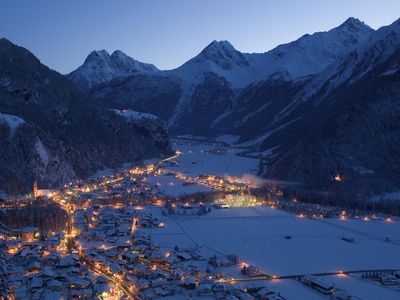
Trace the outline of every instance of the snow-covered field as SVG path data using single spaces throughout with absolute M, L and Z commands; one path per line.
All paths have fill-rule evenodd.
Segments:
M 396 191 L 398 192 L 387 193 L 380 195 L 373 196 L 371 199 L 373 201 L 383 201 L 381 200 L 390 201 L 400 201 L 400 191 Z
M 247 207 L 216 210 L 205 216 L 165 216 L 167 227 L 155 231 L 149 230 L 153 239 L 162 247 L 171 247 L 178 245 L 183 247 L 199 246 L 209 253 L 238 255 L 242 261 L 257 266 L 264 272 L 271 275 L 294 275 L 329 272 L 378 269 L 400 269 L 400 222 L 349 220 L 327 219 L 319 220 L 303 219 L 285 212 L 267 207 Z M 362 299 L 400 299 L 400 293 L 371 281 L 345 276 L 327 276 L 326 281 L 335 283 L 338 287 L 350 290 Z M 318 293 L 293 280 L 283 279 L 267 283 L 276 287 L 289 299 L 326 299 Z M 355 238 L 355 243 L 343 241 L 342 237 Z M 390 237 L 393 242 L 384 242 L 385 237 Z M 158 208 L 145 208 L 156 213 Z M 286 235 L 291 235 L 293 239 L 285 239 Z M 377 294 L 385 297 L 376 298 Z M 289 289 L 289 293 L 283 292 Z
M 151 184 L 158 185 L 160 192 L 166 195 L 173 196 L 177 196 L 186 194 L 190 194 L 198 192 L 206 192 L 211 190 L 205 187 L 194 184 L 188 185 L 183 185 L 183 182 L 179 179 L 178 179 L 173 176 L 159 175 L 157 176 L 148 177 Z
M 174 140 L 172 144 L 173 148 L 180 151 L 182 154 L 173 160 L 178 163 L 175 167 L 170 165 L 163 166 L 164 170 L 182 173 L 193 178 L 203 174 L 228 175 L 247 178 L 248 174 L 255 173 L 258 165 L 258 160 L 256 159 L 239 156 L 235 154 L 239 151 L 235 149 L 222 150 L 213 144 L 202 143 L 198 143 L 182 140 Z M 149 177 L 149 181 L 153 184 L 157 184 L 162 193 L 169 196 L 176 196 L 185 194 L 189 194 L 197 192 L 206 192 L 212 189 L 195 184 L 187 185 L 183 185 L 183 182 L 173 176 L 161 175 Z M 146 163 L 154 163 L 154 161 L 149 161 Z
M 174 141 L 172 147 L 182 152 L 182 155 L 176 159 L 180 164 L 178 170 L 190 176 L 197 176 L 201 174 L 229 175 L 239 177 L 241 177 L 246 174 L 256 172 L 259 163 L 258 159 L 249 158 L 235 155 L 240 151 L 231 148 L 229 152 L 217 154 L 209 152 L 216 149 L 214 145 L 201 144 L 179 141 Z

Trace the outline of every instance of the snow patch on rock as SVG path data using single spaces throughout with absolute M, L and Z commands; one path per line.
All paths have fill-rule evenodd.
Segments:
M 160 118 L 152 114 L 146 113 L 130 110 L 122 110 L 112 109 L 115 113 L 122 116 L 131 121 L 147 119 L 148 120 L 157 120 Z
M 25 123 L 25 121 L 21 118 L 17 116 L 13 115 L 0 113 L 0 122 L 5 123 L 10 129 L 10 135 L 13 136 L 14 136 L 16 131 L 18 127 Z
M 47 150 L 44 146 L 40 139 L 38 138 L 35 143 L 35 149 L 41 160 L 45 166 L 47 166 L 49 161 L 49 154 Z

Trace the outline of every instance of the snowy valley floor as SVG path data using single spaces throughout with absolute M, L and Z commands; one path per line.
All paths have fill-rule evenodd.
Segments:
M 151 235 L 152 240 L 163 248 L 170 248 L 176 245 L 183 247 L 200 246 L 206 253 L 223 255 L 235 254 L 244 262 L 259 267 L 261 271 L 271 275 L 294 275 L 329 272 L 360 270 L 389 269 L 400 269 L 400 223 L 396 222 L 351 220 L 325 219 L 303 219 L 280 210 L 257 206 L 253 207 L 216 210 L 205 216 L 165 216 L 167 227 L 160 229 L 141 229 Z M 336 287 L 345 289 L 361 299 L 399 299 L 400 293 L 392 288 L 383 286 L 371 280 L 362 279 L 358 276 L 324 276 L 325 282 L 334 283 Z M 329 298 L 292 279 L 281 279 L 266 282 L 267 286 L 278 289 L 288 299 L 325 299 Z M 149 207 L 145 208 L 156 215 L 161 213 L 160 208 Z M 354 238 L 354 243 L 344 241 L 341 237 Z M 286 235 L 291 235 L 293 239 L 285 239 Z M 384 241 L 387 236 L 392 242 Z

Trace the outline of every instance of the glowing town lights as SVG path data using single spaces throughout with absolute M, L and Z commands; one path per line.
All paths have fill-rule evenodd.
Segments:
M 154 265 L 150 268 L 153 270 L 157 270 L 157 266 L 155 265 Z
M 302 213 L 297 216 L 300 218 L 304 218 L 304 214 Z
M 7 252 L 8 254 L 12 255 L 16 253 L 19 249 L 19 247 L 11 247 L 13 248 L 9 248 Z
M 249 264 L 248 264 L 244 262 L 243 262 L 239 265 L 243 268 L 245 268 L 249 267 Z
M 346 220 L 346 216 L 345 215 L 341 215 L 340 218 L 340 220 Z
M 370 221 L 370 218 L 367 216 L 366 216 L 362 219 L 365 221 Z
M 392 218 L 388 217 L 385 219 L 385 221 L 390 223 L 391 222 L 393 221 Z
M 334 179 L 335 181 L 340 182 L 343 180 L 342 176 L 338 174 L 334 177 Z
M 337 275 L 340 277 L 345 277 L 346 275 L 343 271 L 339 271 Z
M 145 209 L 141 206 L 135 206 L 134 209 L 137 210 L 142 210 Z
M 170 254 L 169 252 L 166 252 L 164 256 L 167 258 L 171 255 Z

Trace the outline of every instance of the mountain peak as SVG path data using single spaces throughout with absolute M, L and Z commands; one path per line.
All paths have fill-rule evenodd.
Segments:
M 87 90 L 98 84 L 120 77 L 127 77 L 137 73 L 150 72 L 159 70 L 154 65 L 143 63 L 132 58 L 127 55 L 120 50 L 116 50 L 110 55 L 105 49 L 101 50 L 92 51 L 85 60 L 83 65 L 82 65 L 76 70 L 70 73 L 69 78 L 75 82 L 80 89 Z
M 0 38 L 0 44 L 12 44 L 11 41 L 10 42 L 7 38 L 1 37 Z
M 202 63 L 206 61 L 210 61 L 217 65 L 225 70 L 231 69 L 234 65 L 247 66 L 248 62 L 241 52 L 235 49 L 230 42 L 226 41 L 218 41 L 214 40 L 201 51 L 199 55 L 195 57 L 192 61 L 198 63 Z
M 102 49 L 103 50 L 95 50 L 90 53 L 86 58 L 84 62 L 84 64 L 92 63 L 102 61 L 106 61 L 110 60 L 110 56 L 108 52 L 106 50 Z
M 88 56 L 89 57 L 108 57 L 110 56 L 108 52 L 104 49 L 100 50 L 95 50 L 91 52 Z
M 353 17 L 349 17 L 347 20 L 337 27 L 335 28 L 339 29 L 343 29 L 354 32 L 359 31 L 372 31 L 374 30 L 363 22 L 358 19 Z
M 129 57 L 129 56 L 125 54 L 125 53 L 120 50 L 115 50 L 111 55 L 111 57 L 125 57 L 123 58 Z
M 213 40 L 210 44 L 205 47 L 203 51 L 212 51 L 216 50 L 223 49 L 227 51 L 237 51 L 230 42 L 225 40 L 219 41 Z

